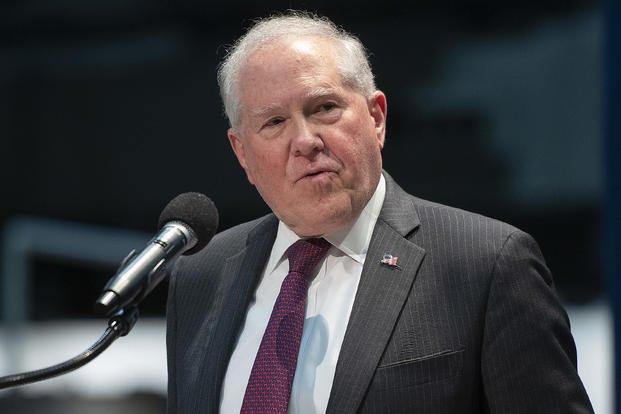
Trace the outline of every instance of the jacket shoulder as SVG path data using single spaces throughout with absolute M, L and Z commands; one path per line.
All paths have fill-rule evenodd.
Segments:
M 513 233 L 521 233 L 522 231 L 516 227 L 510 224 L 494 218 L 459 208 L 449 206 L 412 196 L 414 205 L 419 215 L 421 221 L 421 225 L 433 226 L 435 230 L 442 229 L 445 231 L 462 233 L 475 232 L 481 232 L 485 233 L 490 237 L 499 237 L 503 238 Z
M 511 254 L 515 251 L 529 251 L 543 262 L 542 254 L 536 241 L 527 233 L 512 225 L 496 219 L 461 209 L 444 205 L 413 197 L 413 204 L 419 217 L 420 226 L 410 239 L 428 252 L 428 254 L 438 254 L 460 262 L 480 265 L 482 261 L 491 267 L 501 254 Z
M 272 213 L 267 215 L 235 226 L 216 234 L 213 238 L 204 248 L 193 254 L 188 256 L 181 256 L 175 264 L 174 268 L 173 275 L 180 273 L 188 274 L 208 274 L 213 271 L 221 268 L 224 259 L 234 255 L 246 248 L 246 245 L 251 241 L 255 234 L 263 234 L 269 231 L 276 231 L 278 221 Z

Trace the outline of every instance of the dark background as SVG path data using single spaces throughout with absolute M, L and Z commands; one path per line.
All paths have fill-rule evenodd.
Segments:
M 18 217 L 35 217 L 153 233 L 162 207 L 176 194 L 191 190 L 209 194 L 220 210 L 221 230 L 269 211 L 247 180 L 229 147 L 214 74 L 227 46 L 241 34 L 252 18 L 289 8 L 306 9 L 324 14 L 357 35 L 369 49 L 378 87 L 388 95 L 388 130 L 383 165 L 406 190 L 418 196 L 506 220 L 532 234 L 540 244 L 564 302 L 581 305 L 605 297 L 602 220 L 606 204 L 604 172 L 606 73 L 605 19 L 612 15 L 613 4 L 582 0 L 493 1 L 489 0 L 400 2 L 394 1 L 275 1 L 267 7 L 251 0 L 222 2 L 93 1 L 69 0 L 5 2 L 0 8 L 0 171 L 3 176 L 0 231 Z M 32 258 L 32 289 L 28 317 L 37 320 L 92 317 L 90 305 L 115 268 L 35 254 Z M 165 286 L 160 286 L 142 307 L 147 314 L 164 316 Z

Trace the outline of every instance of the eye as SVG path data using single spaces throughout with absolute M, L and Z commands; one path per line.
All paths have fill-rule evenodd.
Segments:
M 284 118 L 277 117 L 275 118 L 269 119 L 264 125 L 264 127 L 269 127 L 276 126 L 284 122 Z
M 335 108 L 336 108 L 337 105 L 333 102 L 328 102 L 320 105 L 318 110 L 320 111 L 318 112 L 329 112 Z

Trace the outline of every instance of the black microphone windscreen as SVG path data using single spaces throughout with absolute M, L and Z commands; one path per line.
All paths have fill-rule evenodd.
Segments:
M 160 229 L 167 223 L 173 221 L 179 221 L 186 224 L 193 231 L 197 238 L 197 244 L 183 254 L 187 255 L 192 254 L 203 248 L 211 239 L 215 234 L 217 230 L 219 219 L 218 212 L 212 200 L 203 194 L 195 192 L 187 192 L 177 196 L 168 203 L 161 213 L 158 222 L 158 229 Z

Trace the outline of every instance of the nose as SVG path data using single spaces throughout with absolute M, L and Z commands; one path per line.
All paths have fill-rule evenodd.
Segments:
M 312 157 L 319 153 L 324 151 L 325 145 L 320 132 L 319 127 L 311 124 L 305 120 L 301 120 L 296 123 L 291 144 L 291 150 L 294 155 L 299 156 Z

